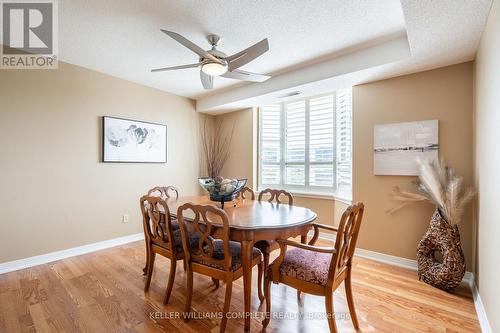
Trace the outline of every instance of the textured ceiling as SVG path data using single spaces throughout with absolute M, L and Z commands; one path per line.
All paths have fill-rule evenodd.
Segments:
M 197 1 L 161 0 L 138 1 L 134 0 L 65 0 L 59 2 L 59 26 L 60 60 L 180 95 L 196 98 L 205 93 L 200 83 L 198 69 L 189 69 L 172 72 L 149 73 L 152 68 L 197 62 L 197 56 L 160 32 L 160 28 L 176 31 L 206 49 L 210 47 L 204 36 L 215 32 L 223 37 L 219 48 L 227 54 L 235 53 L 266 37 L 269 39 L 270 51 L 241 69 L 251 71 L 275 74 L 331 57 L 334 53 L 350 47 L 403 32 L 405 28 L 404 18 L 399 0 L 307 0 L 240 1 L 232 0 L 201 0 Z M 215 90 L 240 83 L 232 79 L 216 78 Z
M 268 87 L 267 91 L 257 96 L 253 93 L 256 87 L 252 85 L 224 88 L 211 95 L 204 96 L 197 100 L 197 110 L 204 112 L 225 112 L 237 109 L 273 102 L 280 96 L 291 90 L 299 90 L 304 95 L 313 95 L 346 87 L 369 82 L 469 61 L 474 59 L 491 5 L 491 0 L 402 0 L 401 4 L 405 19 L 408 42 L 410 47 L 411 56 L 399 61 L 388 62 L 386 64 L 335 76 L 325 79 L 310 83 L 303 79 L 303 84 L 298 84 L 292 89 L 285 89 L 273 83 L 282 81 L 278 75 L 265 82 Z M 292 76 L 298 81 L 301 71 L 292 71 L 283 75 Z M 329 62 L 335 64 L 335 58 Z
M 207 92 L 202 89 L 197 68 L 172 72 L 150 73 L 151 68 L 191 63 L 197 60 L 197 56 L 160 32 L 160 28 L 172 30 L 182 34 L 204 48 L 210 48 L 204 37 L 215 32 L 223 37 L 219 48 L 227 54 L 232 54 L 266 37 L 269 39 L 270 51 L 241 69 L 274 75 L 272 80 L 284 73 L 290 74 L 297 70 L 334 60 L 339 54 L 406 35 L 411 53 L 410 58 L 320 81 L 300 88 L 305 92 L 333 90 L 342 85 L 357 84 L 468 61 L 474 58 L 491 4 L 491 0 L 304 0 L 243 1 L 231 0 L 142 0 L 65 0 L 59 2 L 59 58 L 63 61 L 173 93 L 197 99 L 200 105 L 211 105 L 214 110 L 227 104 L 234 108 L 246 106 L 253 100 L 241 103 L 226 96 L 245 96 L 245 89 L 260 83 L 247 83 L 216 77 L 214 90 Z

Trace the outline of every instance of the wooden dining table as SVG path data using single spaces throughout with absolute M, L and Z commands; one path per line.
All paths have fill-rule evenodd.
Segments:
M 243 271 L 245 323 L 244 328 L 245 333 L 250 331 L 251 307 L 252 255 L 254 245 L 257 241 L 266 240 L 287 239 L 293 237 L 301 236 L 302 241 L 304 242 L 313 222 L 317 216 L 314 212 L 307 208 L 282 204 L 273 203 L 248 199 L 243 199 L 225 203 L 224 210 L 228 216 L 230 227 L 230 240 L 240 242 L 242 250 L 242 265 Z M 177 198 L 169 198 L 167 202 L 171 216 L 176 216 L 178 207 L 186 203 L 215 205 L 220 208 L 220 203 L 211 201 L 207 196 L 181 196 Z M 189 210 L 184 212 L 184 218 L 188 220 L 195 217 L 188 214 L 193 213 Z

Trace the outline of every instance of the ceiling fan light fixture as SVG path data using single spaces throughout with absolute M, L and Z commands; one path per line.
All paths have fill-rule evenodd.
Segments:
M 227 72 L 227 64 L 222 64 L 214 62 L 209 62 L 202 65 L 201 70 L 206 74 L 212 76 L 218 76 L 222 75 Z

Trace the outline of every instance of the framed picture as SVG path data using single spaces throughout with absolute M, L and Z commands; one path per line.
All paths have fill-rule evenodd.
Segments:
M 167 159 L 167 125 L 105 116 L 103 118 L 103 162 L 153 163 L 166 163 Z
M 421 121 L 378 125 L 374 126 L 374 175 L 418 175 L 420 169 L 416 158 L 425 159 L 438 159 L 438 120 Z

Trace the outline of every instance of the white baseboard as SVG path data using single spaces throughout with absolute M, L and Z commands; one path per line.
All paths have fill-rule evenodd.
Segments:
M 470 287 L 473 295 L 474 303 L 481 329 L 481 332 L 486 333 L 493 333 L 487 317 L 485 309 L 480 296 L 479 291 L 475 282 L 475 281 L 473 274 L 469 282 Z
M 55 261 L 67 258 L 101 250 L 117 246 L 144 239 L 143 233 L 134 234 L 126 236 L 103 241 L 94 243 L 72 248 L 40 255 L 8 262 L 0 263 L 0 274 L 6 273 Z
M 413 270 L 417 270 L 417 264 L 415 260 L 400 257 L 381 253 L 359 248 L 357 248 L 355 252 L 355 256 L 376 261 L 379 262 L 396 266 Z
M 357 248 L 355 252 L 355 256 L 376 261 L 379 262 L 413 270 L 417 270 L 417 265 L 416 260 L 409 259 L 386 254 L 381 253 L 364 249 Z M 492 333 L 480 295 L 476 285 L 473 273 L 468 271 L 465 274 L 462 281 L 470 287 L 473 297 L 474 303 L 482 333 Z M 331 241 L 336 238 L 327 234 L 319 238 Z

